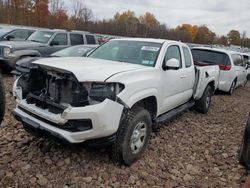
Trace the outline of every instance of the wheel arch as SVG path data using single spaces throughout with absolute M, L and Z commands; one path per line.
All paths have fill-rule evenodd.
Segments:
M 133 108 L 137 106 L 138 106 L 145 108 L 150 114 L 153 121 L 157 116 L 157 113 L 158 105 L 156 96 L 152 96 L 154 95 L 150 96 L 149 96 L 142 99 L 133 104 L 131 108 Z

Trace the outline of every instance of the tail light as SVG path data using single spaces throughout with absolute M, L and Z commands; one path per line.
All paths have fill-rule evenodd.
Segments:
M 219 65 L 220 70 L 227 71 L 229 71 L 231 69 L 231 65 Z

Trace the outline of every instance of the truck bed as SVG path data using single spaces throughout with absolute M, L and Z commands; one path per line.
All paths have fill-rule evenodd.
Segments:
M 218 88 L 219 80 L 219 66 L 217 65 L 204 65 L 204 64 L 200 66 L 196 64 L 195 67 L 195 81 L 193 97 L 196 101 L 197 100 L 202 97 L 204 91 L 206 86 L 210 83 L 212 82 L 214 91 Z

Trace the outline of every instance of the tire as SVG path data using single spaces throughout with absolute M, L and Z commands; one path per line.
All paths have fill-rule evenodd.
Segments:
M 195 110 L 201 113 L 206 114 L 208 111 L 210 107 L 212 94 L 212 89 L 210 85 L 208 85 L 205 90 L 201 98 L 197 101 L 196 102 L 195 106 Z
M 146 148 L 148 144 L 151 132 L 152 132 L 152 122 L 150 114 L 148 111 L 141 107 L 136 107 L 132 109 L 122 118 L 119 128 L 117 132 L 117 138 L 115 142 L 112 146 L 112 157 L 114 161 L 124 165 L 129 166 L 131 165 L 139 159 L 140 159 Z
M 250 75 L 247 75 L 247 77 L 244 83 L 244 86 L 245 88 L 250 79 Z
M 245 166 L 249 171 L 250 169 L 250 117 L 246 126 L 244 134 L 240 148 L 238 156 L 239 163 L 243 166 Z
M 231 85 L 230 88 L 230 90 L 228 92 L 229 95 L 232 95 L 235 89 L 236 84 L 236 80 L 234 80 Z
M 2 123 L 5 112 L 5 94 L 3 82 L 2 77 L 0 72 L 0 124 Z

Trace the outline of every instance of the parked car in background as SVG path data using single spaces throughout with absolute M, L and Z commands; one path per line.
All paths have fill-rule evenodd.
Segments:
M 46 57 L 29 57 L 23 58 L 17 61 L 15 68 L 15 70 L 11 72 L 16 76 L 18 76 L 24 73 L 28 73 L 29 72 L 31 67 L 32 67 L 32 62 L 42 58 L 61 57 L 86 57 L 89 52 L 99 46 L 100 45 L 75 45 L 77 46 L 72 46 L 58 51 Z
M 182 42 L 156 39 L 140 39 L 132 38 L 128 39 L 112 40 L 95 49 L 87 58 L 57 58 L 43 59 L 33 62 L 34 66 L 29 73 L 18 78 L 14 83 L 13 94 L 16 98 L 17 106 L 14 112 L 16 119 L 22 122 L 25 129 L 39 136 L 44 135 L 50 136 L 71 144 L 80 143 L 87 141 L 91 142 L 108 143 L 112 145 L 112 155 L 115 160 L 129 166 L 139 159 L 146 149 L 152 129 L 156 129 L 160 125 L 192 107 L 201 113 L 207 113 L 210 107 L 212 96 L 218 85 L 219 69 L 218 65 L 198 67 L 194 65 L 192 55 L 188 46 Z
M 243 166 L 248 170 L 250 170 L 250 112 L 248 118 L 248 119 L 246 124 L 244 133 L 241 144 L 239 152 L 238 160 L 239 158 L 239 163 Z
M 0 126 L 1 124 L 4 116 L 5 110 L 5 91 L 3 83 L 2 75 L 1 74 L 1 69 L 0 71 Z
M 66 48 L 62 50 L 56 52 L 50 55 L 49 57 L 86 57 L 88 53 L 98 47 L 100 45 L 76 45 L 78 46 L 74 46 Z
M 98 44 L 97 37 L 96 39 L 95 35 L 87 32 L 76 31 L 56 30 L 38 30 L 31 35 L 26 41 L 8 41 L 0 43 L 0 65 L 4 66 L 11 70 L 14 69 L 15 65 L 17 61 L 23 58 L 30 57 L 40 57 L 47 56 L 55 52 L 70 46 L 76 45 L 89 44 Z
M 36 31 L 37 30 L 32 28 L 16 27 L 7 27 L 5 26 L 0 28 L 0 41 L 22 41 L 27 40 L 30 35 Z
M 227 92 L 231 95 L 233 94 L 235 88 L 239 86 L 243 86 L 245 82 L 247 75 L 247 68 L 243 60 L 243 56 L 239 53 L 237 52 L 220 49 L 204 47 L 193 47 L 192 50 L 193 57 L 196 64 L 203 65 L 219 65 L 220 69 L 219 85 L 218 89 L 222 91 Z
M 249 81 L 250 83 L 250 54 L 243 53 L 242 56 L 243 54 L 243 58 L 245 63 L 247 67 L 247 78 L 244 85 L 246 85 Z

